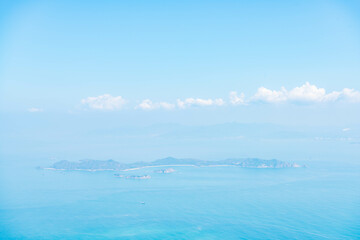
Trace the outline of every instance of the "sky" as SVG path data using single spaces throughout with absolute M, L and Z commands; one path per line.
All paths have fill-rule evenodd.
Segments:
M 237 154 L 270 157 L 276 152 L 259 153 L 257 147 L 281 149 L 279 144 L 266 145 L 262 140 L 278 138 L 274 131 L 271 135 L 257 135 L 257 140 L 251 143 L 241 131 L 237 136 L 222 134 L 217 126 L 247 125 L 251 136 L 259 129 L 274 129 L 283 125 L 282 131 L 301 131 L 310 142 L 315 139 L 349 139 L 351 157 L 360 156 L 356 150 L 359 135 L 360 107 L 360 2 L 354 1 L 132 1 L 35 1 L 1 1 L 0 6 L 0 93 L 1 153 L 7 155 L 24 155 L 33 157 L 78 158 L 108 158 L 129 159 L 166 156 L 170 154 L 203 157 L 232 157 Z M 199 136 L 194 133 L 204 127 L 213 134 Z M 249 153 L 236 150 L 238 141 L 242 141 L 242 147 L 250 149 Z M 150 131 L 146 138 L 139 137 L 139 131 Z M 184 130 L 182 126 L 196 126 L 197 130 Z M 197 151 L 193 146 L 195 142 L 203 151 Z M 293 142 L 294 153 L 301 152 Z M 181 140 L 170 142 L 170 135 Z M 160 132 L 169 134 L 159 140 Z M 208 143 L 215 136 L 221 140 Z M 318 149 L 327 149 L 329 144 Z M 211 147 L 210 153 L 204 153 Z

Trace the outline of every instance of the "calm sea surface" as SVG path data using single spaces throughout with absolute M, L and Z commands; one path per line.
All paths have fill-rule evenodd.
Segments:
M 145 180 L 133 180 L 114 177 L 114 172 L 94 172 L 37 170 L 34 165 L 14 161 L 14 163 L 2 162 L 0 173 L 0 239 L 181 239 L 360 239 L 360 166 L 346 164 L 310 163 L 307 168 L 297 169 L 245 169 L 234 167 L 176 167 L 176 172 L 168 174 L 153 173 L 154 169 L 138 170 L 124 174 L 149 174 L 153 178 Z

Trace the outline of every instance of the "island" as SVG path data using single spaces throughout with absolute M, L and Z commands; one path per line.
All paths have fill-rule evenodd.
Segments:
M 51 166 L 44 169 L 59 170 L 71 170 L 94 171 L 127 171 L 136 170 L 144 168 L 185 166 L 202 167 L 232 166 L 244 168 L 267 168 L 271 169 L 278 168 L 295 168 L 306 167 L 295 163 L 281 161 L 276 159 L 267 160 L 256 158 L 234 158 L 216 161 L 209 161 L 186 158 L 182 159 L 170 157 L 165 158 L 149 162 L 122 163 L 112 160 L 93 160 L 89 159 L 81 160 L 77 162 L 73 162 L 65 160 L 59 161 L 55 163 Z M 175 169 L 169 168 L 167 169 L 161 169 L 157 171 L 160 173 L 170 173 Z

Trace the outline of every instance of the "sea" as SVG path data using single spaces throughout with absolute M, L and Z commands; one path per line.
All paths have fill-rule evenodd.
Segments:
M 205 167 L 173 167 L 176 172 L 164 174 L 154 172 L 156 167 L 125 172 L 101 171 L 90 172 L 84 171 L 58 171 L 39 168 L 34 162 L 17 159 L 9 161 L 2 159 L 0 173 L 0 240 L 22 239 L 27 240 L 58 239 L 86 239 L 90 240 L 103 239 L 218 239 L 226 240 L 237 239 L 353 239 L 360 239 L 360 164 L 344 162 L 308 162 L 306 168 L 260 169 L 250 169 L 231 166 Z M 150 175 L 152 179 L 130 179 L 115 177 L 116 172 L 126 175 Z

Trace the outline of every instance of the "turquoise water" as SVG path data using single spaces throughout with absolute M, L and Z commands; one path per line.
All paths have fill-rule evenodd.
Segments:
M 65 172 L 36 169 L 32 163 L 25 164 L 15 161 L 15 163 L 2 163 L 0 181 L 0 239 L 183 239 L 360 239 L 360 169 L 358 165 L 317 163 L 301 169 L 245 169 L 234 167 L 176 167 L 176 172 L 169 174 L 152 173 L 154 169 L 138 170 L 127 174 L 149 174 L 153 178 L 146 180 L 136 180 L 117 178 L 113 176 L 114 172 L 85 172 L 73 171 Z

